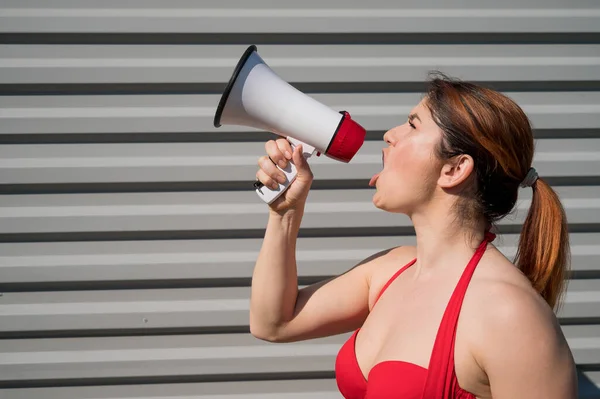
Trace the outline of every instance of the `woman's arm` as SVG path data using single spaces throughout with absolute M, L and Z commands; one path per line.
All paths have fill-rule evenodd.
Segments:
M 298 176 L 285 193 L 270 206 L 269 218 L 261 250 L 253 272 L 250 307 L 250 329 L 252 334 L 261 339 L 277 342 L 287 342 L 332 335 L 352 330 L 360 326 L 368 314 L 371 277 L 385 251 L 366 260 L 341 276 L 298 290 L 297 268 L 295 255 L 297 237 L 304 211 L 304 206 L 312 180 L 312 174 L 308 165 L 302 157 L 298 146 L 293 153 L 293 159 L 298 171 Z M 273 184 L 281 172 L 274 166 L 281 163 L 283 167 L 289 161 L 292 150 L 287 140 L 267 141 L 266 148 L 267 156 L 260 158 L 257 179 L 267 186 Z
M 276 342 L 288 342 L 343 333 L 359 327 L 368 314 L 369 294 L 371 275 L 381 254 L 356 266 L 341 276 L 311 285 L 300 290 L 298 289 L 297 268 L 295 255 L 296 241 L 301 215 L 294 213 L 287 213 L 283 216 L 272 214 L 269 219 L 262 248 L 254 270 L 252 285 L 250 317 L 250 328 L 253 335 L 264 340 Z

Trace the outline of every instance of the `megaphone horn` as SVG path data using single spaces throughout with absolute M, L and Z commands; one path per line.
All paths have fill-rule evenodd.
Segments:
M 298 90 L 282 79 L 258 55 L 256 45 L 248 47 L 238 62 L 219 102 L 214 118 L 214 126 L 218 128 L 223 124 L 246 126 L 268 131 L 287 138 L 293 148 L 302 143 L 304 157 L 308 158 L 316 152 L 322 153 L 333 159 L 344 162 L 349 162 L 362 146 L 366 135 L 365 129 L 353 120 L 346 111 L 337 112 Z M 260 185 L 256 189 L 257 194 L 266 202 L 270 204 L 282 194 L 294 180 L 297 174 L 295 166 L 290 161 L 287 168 L 281 169 L 287 177 L 286 182 L 273 189 Z

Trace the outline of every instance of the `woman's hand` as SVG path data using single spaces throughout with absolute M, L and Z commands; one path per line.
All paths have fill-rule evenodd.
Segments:
M 256 175 L 257 180 L 267 187 L 276 189 L 279 183 L 285 182 L 286 178 L 283 172 L 276 167 L 275 162 L 279 166 L 284 169 L 291 160 L 297 168 L 297 176 L 295 180 L 281 196 L 269 205 L 272 210 L 280 214 L 284 213 L 288 210 L 293 210 L 299 207 L 303 207 L 312 183 L 313 175 L 308 163 L 302 154 L 302 145 L 298 146 L 293 150 L 288 140 L 282 138 L 275 140 L 270 140 L 265 145 L 267 155 L 259 158 L 258 163 L 259 169 Z

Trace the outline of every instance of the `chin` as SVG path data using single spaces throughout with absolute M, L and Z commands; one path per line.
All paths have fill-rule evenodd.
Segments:
M 384 211 L 392 213 L 407 214 L 408 208 L 407 204 L 394 203 L 390 203 L 390 201 L 386 201 L 384 196 L 380 191 L 376 191 L 372 198 L 372 202 L 376 208 L 380 209 Z
M 383 195 L 378 191 L 376 191 L 372 198 L 372 202 L 376 208 L 386 211 L 390 211 L 388 208 L 388 203 L 387 205 Z
M 379 209 L 383 209 L 379 201 L 377 201 L 375 195 L 372 200 L 372 202 L 375 207 Z

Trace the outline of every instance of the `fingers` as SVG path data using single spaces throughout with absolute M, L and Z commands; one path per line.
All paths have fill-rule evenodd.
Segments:
M 269 140 L 265 145 L 266 152 L 270 159 L 282 169 L 286 167 L 288 162 L 292 157 L 292 151 L 290 143 L 285 139 L 278 139 L 277 141 Z
M 289 163 L 292 159 L 298 170 L 298 176 L 305 178 L 302 180 L 312 179 L 313 175 L 307 162 L 302 153 L 302 146 L 293 149 L 289 141 L 285 139 L 279 139 L 275 141 L 270 139 L 265 145 L 267 155 L 259 158 L 258 163 L 259 169 L 256 174 L 256 178 L 264 185 L 273 189 L 277 189 L 279 184 L 283 184 L 288 180 L 285 175 L 277 166 L 283 169 L 287 167 Z
M 278 139 L 277 141 L 271 140 L 265 144 L 267 155 L 259 158 L 258 162 L 259 170 L 256 175 L 257 179 L 266 186 L 275 189 L 279 188 L 279 183 L 283 184 L 286 180 L 285 174 L 274 165 L 276 164 L 283 169 L 287 167 L 289 161 L 292 157 L 292 149 L 290 143 L 285 139 Z
M 256 177 L 262 184 L 276 190 L 279 186 L 278 182 L 279 183 L 283 183 L 286 181 L 286 177 L 284 173 L 280 170 L 279 170 L 268 156 L 260 156 L 258 163 L 259 169 L 257 172 Z
M 276 142 L 278 147 L 282 153 L 283 153 L 286 160 L 291 160 L 292 156 L 293 150 L 290 143 L 287 139 L 278 139 Z

